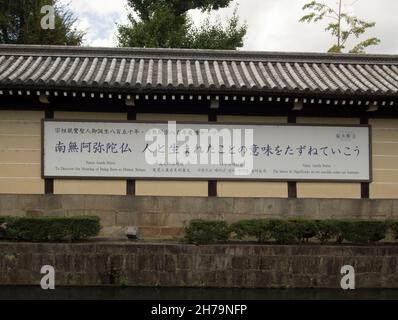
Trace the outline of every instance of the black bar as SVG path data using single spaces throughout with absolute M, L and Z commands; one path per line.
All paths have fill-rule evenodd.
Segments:
M 249 319 L 257 319 L 259 314 L 264 313 L 264 309 L 270 314 L 278 314 L 282 318 L 288 318 L 303 319 L 308 318 L 308 310 L 327 310 L 328 317 L 335 319 L 341 317 L 342 309 L 347 318 L 378 318 L 382 309 L 386 314 L 396 311 L 396 302 L 393 298 L 382 300 L 381 294 L 374 296 L 362 293 L 364 298 L 360 299 L 360 294 L 354 294 L 356 290 L 341 293 L 342 298 L 338 299 L 331 298 L 327 299 L 321 297 L 325 294 L 320 290 L 314 289 L 311 298 L 300 298 L 300 293 L 296 293 L 297 297 L 288 299 L 278 298 L 278 295 L 285 295 L 276 289 L 275 298 L 253 299 L 242 298 L 232 299 L 221 298 L 218 300 L 213 298 L 211 293 L 208 300 L 188 299 L 188 296 L 173 300 L 169 299 L 155 298 L 150 299 L 132 298 L 127 294 L 127 298 L 102 298 L 101 294 L 96 294 L 99 298 L 90 297 L 81 299 L 78 294 L 73 294 L 68 297 L 66 293 L 57 295 L 58 288 L 53 292 L 45 292 L 39 295 L 42 299 L 32 300 L 32 294 L 23 300 L 18 297 L 14 300 L 6 299 L 0 302 L 3 309 L 12 308 L 14 314 L 21 318 L 36 316 L 40 317 L 43 311 L 49 304 L 48 300 L 68 318 L 74 317 L 77 309 L 83 318 L 100 316 L 108 318 L 125 314 L 134 310 L 134 318 L 149 319 L 232 319 L 236 320 Z M 185 310 L 180 315 L 172 313 L 161 314 L 160 308 L 169 309 L 171 307 Z M 104 292 L 107 297 L 111 289 L 104 287 L 96 291 Z M 228 298 L 228 293 L 231 289 L 227 287 L 223 296 Z M 258 294 L 253 288 L 250 294 L 261 295 L 262 289 Z M 188 289 L 180 287 L 179 291 L 183 294 Z M 94 292 L 94 289 L 88 288 L 82 292 Z M 113 288 L 117 296 L 121 290 L 117 288 Z M 131 288 L 126 288 L 128 294 Z M 164 288 L 157 289 L 162 292 Z
M 129 195 L 135 195 L 136 193 L 136 188 L 135 188 L 136 186 L 135 181 L 137 181 L 133 179 L 130 179 L 126 180 L 126 194 Z
M 48 119 L 54 119 L 54 110 L 50 109 L 46 109 L 45 112 L 45 118 Z
M 367 182 L 362 182 L 361 185 L 361 198 L 364 199 L 369 199 L 370 195 L 369 186 L 371 185 Z M 360 124 L 369 124 L 369 119 L 368 115 L 362 115 L 360 118 Z M 371 170 L 373 170 L 372 167 Z
M 297 198 L 297 182 L 293 181 L 289 181 L 288 184 L 288 198 Z M 296 123 L 296 115 L 294 114 L 289 114 L 288 117 L 288 123 Z
M 291 112 L 288 116 L 288 123 L 296 123 L 296 116 L 295 114 L 291 114 Z
M 45 183 L 44 185 L 45 191 L 44 189 L 45 193 L 46 194 L 54 194 L 54 180 L 52 179 L 45 179 Z
M 46 178 L 48 179 L 44 179 L 44 190 L 45 194 L 54 194 L 54 179 L 52 179 Z M 54 119 L 54 110 L 52 109 L 46 109 L 45 112 L 45 118 L 48 119 Z M 41 147 L 44 148 L 44 146 Z
M 217 113 L 216 109 L 210 109 L 208 116 L 208 121 L 211 122 L 217 122 Z
M 293 181 L 289 181 L 288 184 L 288 198 L 297 198 L 297 183 Z
M 134 179 L 127 179 L 126 182 L 126 194 L 129 195 L 135 195 L 136 193 L 136 180 Z M 127 112 L 127 120 L 136 120 L 136 112 L 135 110 L 133 111 L 131 110 Z
M 364 199 L 369 199 L 370 195 L 369 187 L 369 183 L 367 182 L 362 182 L 361 185 L 361 198 Z
M 217 195 L 217 181 L 215 180 L 209 180 L 208 183 L 208 196 L 211 197 L 216 197 Z M 211 122 L 216 122 L 217 120 L 217 110 L 215 109 L 210 109 L 209 112 L 208 117 L 208 121 Z
M 209 180 L 208 183 L 208 196 L 211 197 L 217 197 L 217 181 L 215 180 Z

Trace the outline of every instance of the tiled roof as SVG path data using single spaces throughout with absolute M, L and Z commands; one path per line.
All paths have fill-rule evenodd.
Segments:
M 314 93 L 398 96 L 398 56 L 374 55 L 280 53 L 207 50 L 160 49 L 94 48 L 50 46 L 0 45 L 0 88 L 16 87 L 21 88 L 36 88 L 73 90 L 77 89 L 100 90 L 117 90 L 123 92 L 155 92 L 178 91 L 250 94 L 255 93 Z

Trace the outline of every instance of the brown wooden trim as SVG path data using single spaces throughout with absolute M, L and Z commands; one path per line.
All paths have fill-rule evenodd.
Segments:
M 217 180 L 209 180 L 208 183 L 208 196 L 211 197 L 217 197 L 218 193 L 217 188 Z M 209 109 L 208 117 L 208 121 L 211 122 L 217 122 L 217 109 Z
M 297 124 L 297 116 L 294 114 L 289 114 L 287 118 L 288 118 L 287 121 L 288 121 L 288 125 L 300 125 L 302 124 Z M 341 125 L 337 125 L 335 126 L 339 126 Z
M 127 179 L 126 182 L 126 195 L 136 195 L 136 180 L 134 179 Z
M 362 182 L 361 185 L 361 198 L 364 199 L 369 199 L 370 195 L 370 184 L 367 182 Z
M 288 186 L 288 198 L 297 198 L 297 181 L 289 181 L 287 182 Z M 295 114 L 290 114 L 288 117 L 288 124 L 292 125 L 293 124 L 297 125 L 296 124 L 297 119 Z
M 46 109 L 45 112 L 45 118 L 48 119 L 54 119 L 54 110 L 50 109 Z
M 232 125 L 255 126 L 301 126 L 324 127 L 371 127 L 370 125 L 364 124 L 323 124 L 301 123 L 276 123 L 248 122 L 225 122 L 221 121 L 214 123 L 214 120 L 210 121 L 177 121 L 177 124 L 207 124 L 211 123 L 217 126 L 222 125 Z M 53 122 L 89 122 L 117 123 L 140 123 L 163 124 L 167 124 L 169 121 L 159 121 L 137 120 L 118 120 L 78 119 L 63 119 L 61 118 L 53 119 L 43 119 L 44 121 Z M 213 119 L 216 117 L 217 120 L 217 115 L 212 115 Z
M 210 109 L 209 112 L 208 117 L 208 121 L 211 122 L 217 122 L 217 109 Z
M 297 182 L 295 181 L 289 181 L 288 183 L 287 181 L 288 189 L 288 198 L 297 198 Z
M 208 196 L 211 197 L 216 197 L 218 196 L 217 185 L 217 180 L 209 180 L 208 183 Z
M 36 95 L 8 95 L 7 90 L 43 90 L 50 91 L 51 102 L 50 106 L 56 111 L 99 112 L 126 112 L 132 108 L 125 105 L 124 99 L 118 99 L 117 95 L 140 95 L 140 99 L 135 100 L 134 110 L 144 113 L 171 113 L 208 114 L 209 102 L 206 96 L 214 97 L 218 94 L 220 106 L 218 110 L 218 114 L 257 116 L 287 116 L 291 114 L 308 117 L 327 117 L 358 118 L 368 109 L 366 104 L 357 105 L 358 100 L 363 101 L 394 101 L 394 106 L 398 104 L 397 98 L 391 95 L 381 95 L 333 94 L 322 92 L 315 93 L 303 92 L 294 94 L 283 92 L 256 90 L 250 93 L 244 93 L 239 90 L 225 90 L 224 94 L 218 91 L 208 90 L 204 93 L 193 90 L 165 90 L 152 93 L 140 90 L 132 92 L 131 88 L 109 90 L 100 90 L 94 87 L 87 92 L 87 88 L 79 87 L 60 91 L 67 91 L 69 96 L 60 95 L 56 96 L 52 93 L 56 88 L 40 88 L 36 86 L 18 86 L 3 87 L 4 93 L 0 100 L 0 110 L 44 110 L 49 106 L 38 103 Z M 379 104 L 379 109 L 374 112 L 369 112 L 369 118 L 398 118 L 398 109 L 389 105 L 383 106 Z M 292 111 L 294 98 L 308 99 L 308 103 L 304 103 L 303 110 Z M 344 106 L 340 104 L 336 106 L 332 103 L 326 105 L 326 100 L 336 100 L 354 101 L 354 106 L 348 103 Z M 152 94 L 166 95 L 168 100 L 158 99 L 153 101 Z M 181 94 L 193 96 L 192 100 L 177 98 Z M 81 98 L 81 91 L 88 93 L 95 92 L 94 98 L 89 95 Z M 148 100 L 144 99 L 144 93 L 150 96 Z M 107 97 L 108 93 L 113 93 L 112 99 Z M 176 100 L 171 100 L 171 95 L 176 95 Z M 232 100 L 231 96 L 237 96 L 238 100 Z M 78 96 L 72 97 L 72 92 L 76 92 Z M 198 95 L 202 95 L 203 100 L 198 100 Z M 251 101 L 250 96 L 256 97 L 255 101 Z M 104 97 L 100 98 L 98 93 L 103 93 Z M 227 100 L 224 99 L 224 95 L 231 97 Z M 259 96 L 264 97 L 263 101 L 259 101 Z M 272 101 L 268 101 L 267 97 L 273 97 Z M 245 101 L 241 100 L 242 95 L 246 97 Z M 281 101 L 275 101 L 278 96 Z M 284 98 L 290 98 L 287 103 Z M 318 99 L 323 99 L 320 104 Z M 314 99 L 314 103 L 309 102 Z
M 54 192 L 54 179 L 52 178 L 45 178 L 44 181 L 44 193 L 47 194 L 53 194 Z M 42 171 L 44 171 L 44 121 L 42 121 L 41 140 L 41 151 L 42 155 L 41 160 Z M 45 118 L 48 119 L 54 119 L 54 110 L 50 109 L 46 109 L 45 112 Z
M 44 190 L 45 194 L 54 194 L 54 179 L 48 178 L 47 177 L 44 181 Z
M 336 179 L 290 179 L 254 178 L 228 178 L 198 177 L 152 177 L 130 176 L 114 176 L 110 177 L 104 176 L 46 176 L 43 178 L 72 180 L 76 179 L 93 180 L 121 180 L 132 179 L 154 181 L 160 180 L 183 181 L 223 181 L 233 181 L 240 182 L 238 181 L 255 182 L 324 182 L 357 183 L 368 182 L 368 180 L 358 180 Z
M 361 198 L 364 199 L 369 199 L 370 195 L 370 183 L 368 182 L 361 182 Z M 372 180 L 373 173 L 372 156 L 372 148 L 371 137 L 372 139 L 371 127 L 369 126 L 369 139 L 370 145 L 369 143 L 369 148 L 370 160 L 369 158 L 370 173 L 369 178 L 371 182 Z M 364 115 L 360 117 L 360 124 L 363 125 L 369 125 L 369 120 L 368 115 Z
M 136 180 L 134 179 L 127 179 L 126 182 L 126 194 L 129 195 L 135 195 L 136 193 Z M 136 117 L 137 113 L 135 110 L 131 110 L 127 112 L 127 120 L 136 120 Z

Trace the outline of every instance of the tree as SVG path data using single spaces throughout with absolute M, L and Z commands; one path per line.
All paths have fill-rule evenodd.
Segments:
M 194 25 L 188 14 L 188 10 L 198 9 L 208 13 L 212 10 L 216 10 L 227 7 L 232 0 L 128 0 L 128 5 L 133 11 L 128 14 L 129 24 L 125 25 L 118 25 L 117 38 L 119 46 L 126 47 L 148 47 L 181 48 L 224 49 L 235 49 L 243 46 L 243 39 L 247 30 L 247 25 L 239 25 L 239 19 L 235 10 L 233 15 L 227 22 L 226 27 L 219 21 L 214 24 L 210 23 L 209 17 L 198 27 Z
M 375 27 L 375 22 L 367 22 L 342 11 L 342 0 L 338 0 L 338 9 L 335 9 L 325 4 L 316 1 L 312 1 L 304 5 L 302 9 L 305 10 L 313 10 L 308 14 L 303 16 L 299 21 L 302 22 L 317 22 L 325 19 L 329 19 L 329 23 L 325 30 L 331 33 L 336 42 L 333 45 L 327 52 L 341 53 L 346 46 L 348 40 L 354 37 L 357 39 L 365 33 L 370 28 Z M 366 48 L 370 46 L 380 44 L 380 39 L 373 37 L 362 41 L 355 45 L 349 52 L 352 53 L 364 53 Z
M 0 43 L 7 44 L 41 44 L 64 45 L 81 45 L 84 37 L 84 32 L 78 30 L 73 27 L 76 21 L 76 19 L 72 13 L 63 6 L 59 5 L 59 0 L 0 0 Z M 41 12 L 41 8 L 46 5 L 51 5 L 54 9 L 54 29 L 43 29 L 41 25 L 41 21 L 44 15 Z

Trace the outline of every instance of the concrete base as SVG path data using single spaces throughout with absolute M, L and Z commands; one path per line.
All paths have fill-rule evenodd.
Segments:
M 124 242 L 82 243 L 68 244 L 18 243 L 0 242 L 0 285 L 40 285 L 40 280 L 43 276 L 40 272 L 42 265 L 52 265 L 55 270 L 55 285 L 89 286 L 94 285 L 157 286 L 186 287 L 228 287 L 251 288 L 340 288 L 341 274 L 341 266 L 350 265 L 354 267 L 356 288 L 398 288 L 398 246 L 320 246 L 316 245 L 288 246 L 264 245 L 218 245 L 200 246 L 177 244 L 151 244 Z
M 142 239 L 169 239 L 180 238 L 183 233 L 183 229 L 191 219 L 220 219 L 232 222 L 243 219 L 280 217 L 333 218 L 352 218 L 375 219 L 398 218 L 398 200 L 360 199 L 296 199 L 274 198 L 251 198 L 187 197 L 116 196 L 92 195 L 26 195 L 0 194 L 0 215 L 25 216 L 41 216 L 45 215 L 56 216 L 96 215 L 101 218 L 102 229 L 101 236 L 116 238 L 124 238 L 127 226 L 139 226 Z

